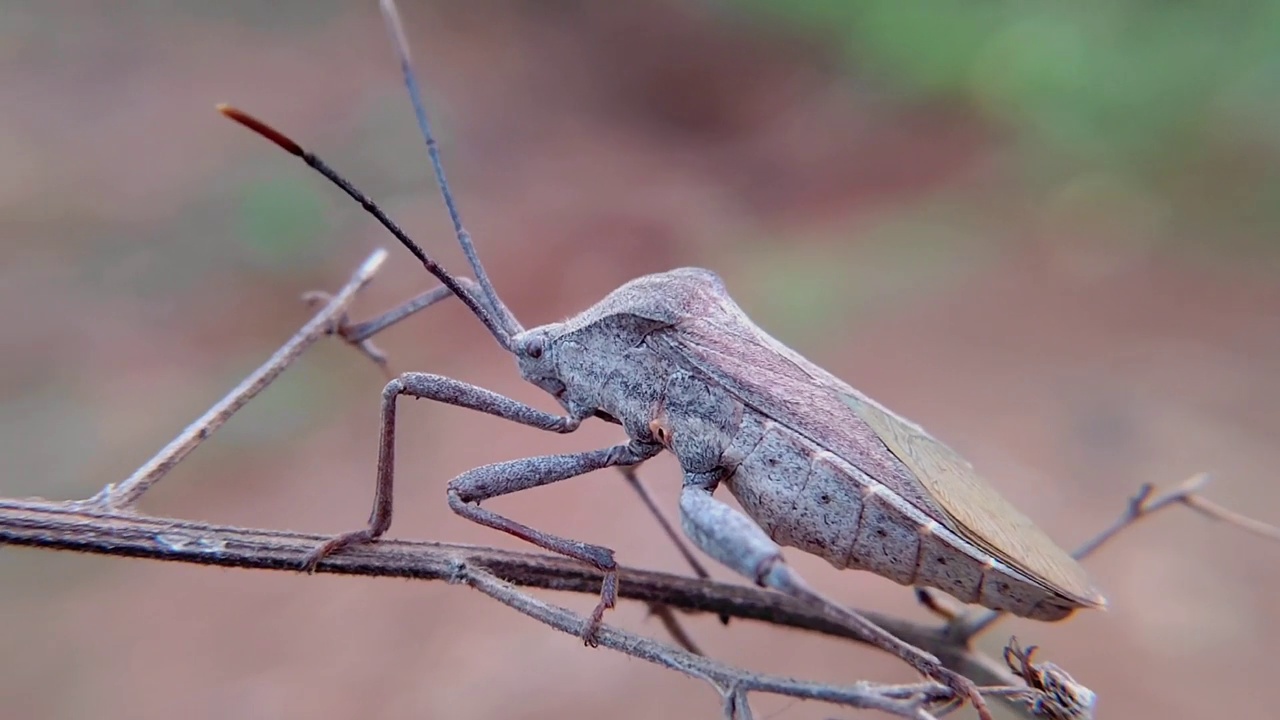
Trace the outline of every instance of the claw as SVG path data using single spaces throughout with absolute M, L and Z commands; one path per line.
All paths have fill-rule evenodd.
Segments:
M 599 640 L 598 636 L 602 623 L 603 616 L 606 610 L 612 606 L 612 604 L 607 604 L 603 599 L 594 609 L 590 616 L 584 624 L 580 636 L 583 640 L 585 646 L 594 648 L 599 646 Z
M 339 550 L 352 546 L 373 543 L 377 540 L 368 529 L 364 529 L 338 535 L 319 545 L 308 553 L 304 558 L 301 564 L 300 570 L 305 573 L 310 574 L 314 573 L 320 561 Z
M 600 630 L 605 612 L 616 606 L 617 588 L 617 582 L 616 571 L 607 571 L 603 580 L 601 598 L 584 624 L 580 636 L 587 647 L 598 647 L 598 634 Z

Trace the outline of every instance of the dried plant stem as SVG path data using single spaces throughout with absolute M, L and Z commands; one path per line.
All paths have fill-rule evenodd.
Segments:
M 257 530 L 170 519 L 42 500 L 0 500 L 0 543 L 230 567 L 296 571 L 303 557 L 327 537 L 274 530 Z M 585 618 L 517 590 L 515 585 L 598 594 L 601 575 L 588 566 L 559 556 L 523 553 L 463 545 L 385 540 L 323 559 L 316 571 L 355 575 L 460 581 L 558 630 L 577 635 Z M 928 719 L 927 704 L 949 701 L 952 691 L 933 683 L 905 686 L 858 683 L 846 686 L 815 683 L 759 674 L 736 668 L 607 625 L 601 630 L 600 644 L 710 682 L 723 694 L 759 692 L 820 700 L 849 707 L 876 709 L 901 717 Z M 623 569 L 620 591 L 624 597 L 694 611 L 707 611 L 852 637 L 851 630 L 832 623 L 819 611 L 779 594 L 753 588 L 639 570 Z
M 368 257 L 338 294 L 319 296 L 325 306 L 266 362 L 126 480 L 107 486 L 90 500 L 63 501 L 0 499 L 0 545 L 6 544 L 222 566 L 296 571 L 305 555 L 328 537 L 273 530 L 257 530 L 146 516 L 135 511 L 136 504 L 151 487 L 296 360 L 313 342 L 346 326 L 346 310 L 386 257 L 381 249 Z M 605 625 L 601 630 L 599 644 L 710 682 L 721 694 L 726 717 L 749 718 L 748 693 L 762 692 L 823 701 L 923 720 L 954 707 L 952 691 L 934 682 L 902 686 L 867 683 L 839 686 L 761 675 L 702 658 L 677 622 L 670 608 L 760 621 L 861 641 L 860 631 L 831 620 L 829 614 L 778 593 L 708 580 L 623 568 L 619 595 L 648 604 L 688 652 Z M 442 580 L 464 583 L 521 612 L 563 632 L 578 635 L 584 618 L 518 590 L 517 586 L 598 594 L 602 576 L 586 565 L 562 557 L 440 543 L 384 540 L 325 558 L 316 569 L 320 572 Z M 1023 717 L 1031 717 L 1040 691 L 1026 687 L 1008 666 L 971 648 L 971 639 L 1001 617 L 997 612 L 955 616 L 950 622 L 935 627 L 869 611 L 857 611 L 893 635 L 937 657 L 944 666 L 971 679 Z M 1153 501 L 1151 485 L 1143 486 L 1117 521 L 1076 551 L 1081 559 L 1142 518 L 1176 503 L 1273 540 L 1280 540 L 1280 529 L 1226 509 L 1197 494 L 1208 478 L 1198 475 Z M 385 359 L 362 337 L 355 344 L 385 367 Z M 695 570 L 701 569 L 695 557 L 685 555 Z M 678 541 L 665 521 L 664 529 Z
M 2 499 L 0 503 L 0 543 L 221 566 L 295 571 L 303 556 L 328 537 L 274 530 L 254 530 L 149 516 L 65 502 Z M 584 565 L 563 557 L 453 544 L 384 540 L 324 559 L 316 571 L 374 577 L 458 580 L 461 567 L 512 585 L 598 594 L 600 573 Z M 621 573 L 620 593 L 623 598 L 694 612 L 706 612 L 811 631 L 857 641 L 860 637 L 850 629 L 830 621 L 824 613 L 785 596 L 757 588 L 624 567 Z M 1011 672 L 998 660 L 970 648 L 969 639 L 955 636 L 946 624 L 933 626 L 863 610 L 864 615 L 899 638 L 937 656 L 945 666 L 973 680 L 1002 701 L 1025 692 Z M 1162 497 L 1160 506 L 1132 502 L 1124 517 L 1142 516 L 1181 501 L 1164 499 L 1186 491 L 1188 483 Z M 1117 522 L 1098 535 L 1104 543 L 1135 521 Z M 929 684 L 933 697 L 949 697 L 948 689 Z M 1274 527 L 1249 518 L 1251 524 L 1275 533 Z M 1145 487 L 1134 500 L 1151 496 Z M 773 691 L 747 683 L 753 691 Z M 907 717 L 928 717 L 913 710 Z M 1019 705 L 1018 712 L 1029 718 L 1028 711 Z M 1089 543 L 1091 552 L 1099 543 Z M 670 647 L 670 653 L 685 653 Z
M 1280 542 L 1280 528 L 1227 509 L 1202 496 L 1199 492 L 1209 483 L 1210 477 L 1207 473 L 1198 473 L 1155 498 L 1155 486 L 1150 483 L 1143 484 L 1134 496 L 1130 498 L 1124 511 L 1113 524 L 1080 545 L 1072 554 L 1075 559 L 1082 560 L 1090 556 L 1122 531 L 1143 519 L 1174 505 L 1183 505 L 1205 515 L 1274 541 Z M 950 622 L 952 634 L 966 641 L 986 630 L 1006 614 L 985 609 L 971 617 L 960 615 Z
M 801 699 L 817 700 L 847 707 L 878 710 L 898 717 L 926 719 L 935 717 L 925 709 L 929 705 L 951 700 L 951 691 L 938 684 L 888 685 L 863 682 L 845 686 L 817 683 L 759 674 L 733 667 L 605 625 L 598 638 L 601 645 L 709 682 L 730 702 L 732 715 L 741 717 L 746 701 L 738 699 L 752 692 L 770 693 Z M 462 581 L 500 602 L 567 634 L 579 636 L 583 617 L 566 609 L 541 601 L 486 572 L 458 566 Z
M 224 424 L 237 411 L 264 389 L 311 345 L 329 333 L 341 319 L 358 292 L 369 282 L 387 257 L 387 250 L 379 249 L 369 256 L 355 272 L 348 283 L 305 325 L 262 365 L 153 457 L 141 466 L 128 478 L 118 484 L 110 484 L 87 502 L 117 509 L 131 509 L 151 487 Z
M 0 544 L 239 568 L 297 571 L 303 556 L 328 536 L 278 530 L 239 528 L 38 499 L 0 499 Z M 587 565 L 561 556 L 446 543 L 386 539 L 325 558 L 316 568 L 319 573 L 432 580 L 450 579 L 458 562 L 481 569 L 506 582 L 526 587 L 597 594 L 602 575 Z M 625 567 L 621 572 L 620 595 L 627 599 L 665 605 L 685 611 L 716 613 L 857 640 L 858 634 L 828 619 L 821 611 L 786 596 L 759 588 Z M 868 611 L 862 611 L 890 631 L 943 657 L 955 652 L 941 644 L 942 636 L 932 627 Z M 1001 685 L 1000 679 L 989 675 L 980 680 L 985 684 Z
M 1223 507 L 1200 494 L 1192 493 L 1182 496 L 1179 500 L 1183 505 L 1210 518 L 1224 522 L 1256 535 L 1280 543 L 1280 527 L 1263 522 Z

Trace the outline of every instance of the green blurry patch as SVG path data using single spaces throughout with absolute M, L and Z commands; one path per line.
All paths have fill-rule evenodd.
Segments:
M 298 258 L 324 254 L 324 248 L 317 245 L 333 239 L 326 225 L 326 200 L 319 194 L 324 187 L 308 175 L 305 182 L 278 179 L 256 180 L 245 183 L 240 189 L 234 236 L 244 251 L 240 257 L 244 262 L 266 270 L 282 270 L 297 265 Z
M 1168 196 L 1180 212 L 1219 230 L 1211 235 L 1259 233 L 1273 246 L 1280 221 L 1268 208 L 1280 155 L 1280 0 L 1170 2 L 1149 0 L 1036 3 L 977 0 L 861 0 L 733 0 L 747 13 L 826 40 L 852 69 L 873 76 L 906 99 L 949 100 L 973 106 L 995 125 L 1009 129 L 1024 172 L 1034 175 L 1103 171 L 1129 176 Z M 1241 188 L 1231 181 L 1243 172 L 1248 177 Z
M 994 247 L 958 208 L 947 205 L 911 205 L 886 214 L 869 229 L 827 230 L 820 238 L 765 238 L 748 246 L 740 256 L 731 289 L 750 316 L 784 343 L 800 345 L 821 343 L 826 336 L 845 336 L 863 319 L 896 313 L 899 307 L 916 303 L 929 295 L 948 292 L 993 262 Z

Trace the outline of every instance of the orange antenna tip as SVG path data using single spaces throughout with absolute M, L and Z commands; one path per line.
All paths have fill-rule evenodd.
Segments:
M 221 114 L 255 132 L 276 144 L 287 152 L 300 157 L 304 155 L 303 149 L 294 141 L 264 122 L 226 103 L 219 103 L 216 107 Z

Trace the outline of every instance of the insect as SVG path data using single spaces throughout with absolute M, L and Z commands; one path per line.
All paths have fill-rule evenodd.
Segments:
M 407 44 L 393 2 L 381 1 L 441 193 L 475 281 L 455 276 L 433 260 L 373 202 L 329 166 L 279 131 L 234 107 L 219 105 L 220 112 L 303 160 L 363 206 L 486 326 L 497 342 L 514 356 L 520 375 L 555 398 L 564 412 L 547 412 L 477 386 L 439 375 L 409 371 L 388 382 L 383 392 L 375 501 L 368 527 L 334 537 L 309 554 L 307 567 L 348 546 L 376 541 L 391 525 L 397 402 L 404 395 L 467 408 L 551 432 L 570 434 L 591 418 L 615 423 L 627 434 L 625 442 L 597 450 L 517 459 L 472 469 L 448 482 L 448 505 L 460 516 L 594 566 L 604 574 L 600 599 L 581 631 L 588 645 L 617 597 L 617 565 L 611 549 L 543 532 L 481 507 L 481 501 L 614 467 L 634 466 L 666 450 L 677 458 L 684 474 L 679 503 L 682 531 L 700 550 L 755 583 L 822 606 L 880 646 L 967 698 L 988 718 L 984 702 L 971 682 L 847 608 L 821 597 L 784 561 L 781 545 L 819 555 L 838 568 L 869 570 L 902 584 L 938 588 L 965 602 L 1044 621 L 1061 620 L 1078 609 L 1106 606 L 1080 565 L 982 479 L 959 455 L 924 431 L 798 354 L 756 326 L 730 297 L 720 277 L 707 269 L 683 268 L 636 278 L 569 320 L 525 329 L 502 301 L 488 277 L 457 210 L 412 70 Z M 738 500 L 745 514 L 713 496 L 722 485 Z

